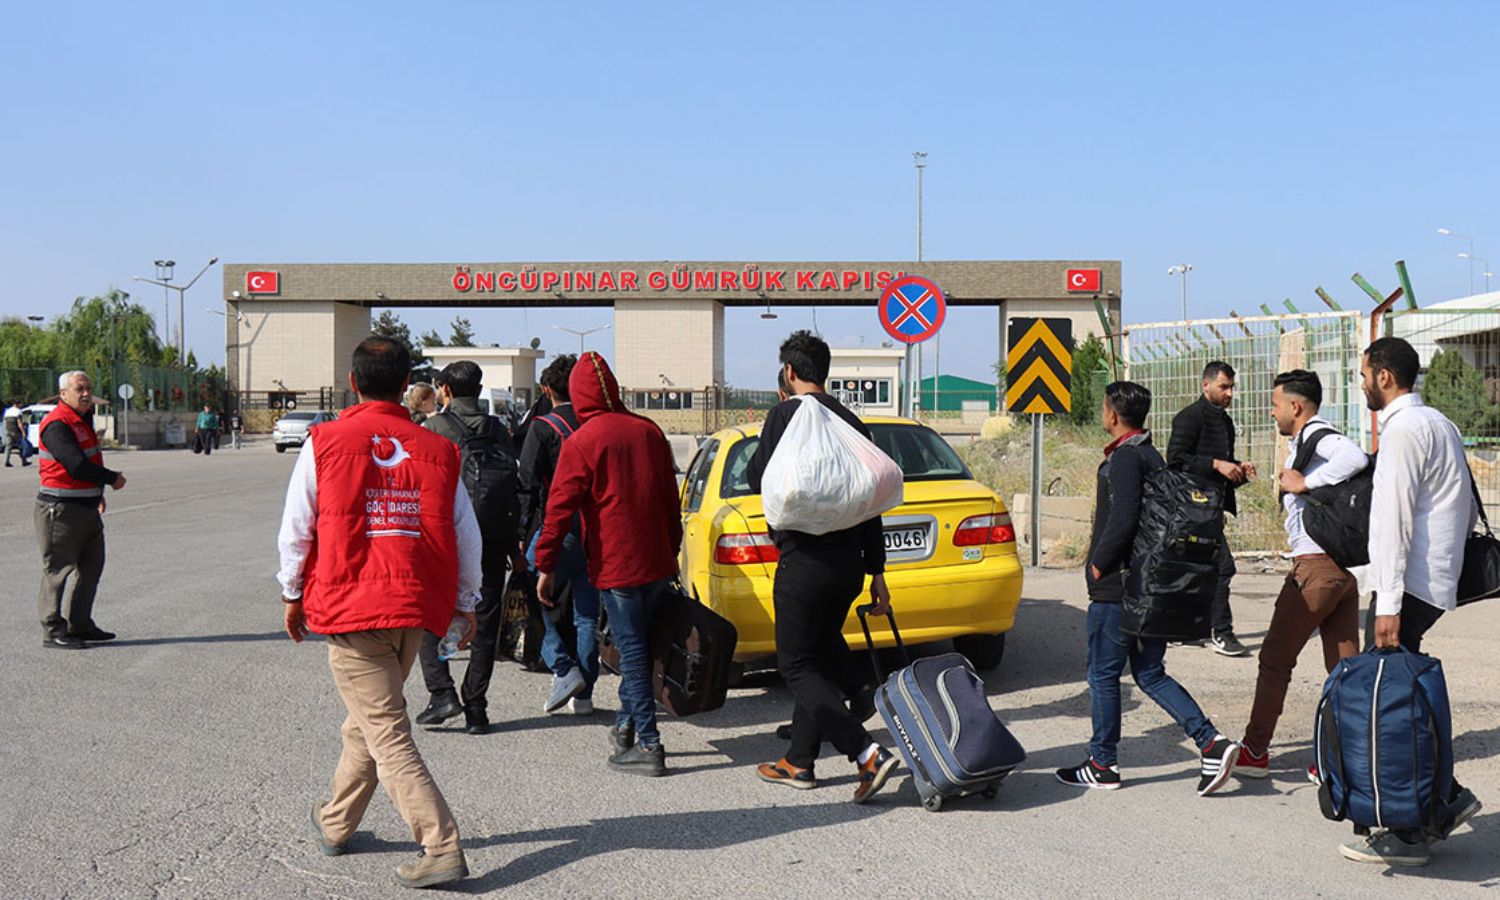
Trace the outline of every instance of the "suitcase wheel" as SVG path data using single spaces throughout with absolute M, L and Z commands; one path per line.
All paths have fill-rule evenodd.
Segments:
M 998 795 L 1000 786 L 998 782 L 989 785 L 980 792 L 985 799 L 994 800 Z
M 930 812 L 937 812 L 942 808 L 943 799 L 940 794 L 934 794 L 923 799 L 922 804 L 925 809 Z

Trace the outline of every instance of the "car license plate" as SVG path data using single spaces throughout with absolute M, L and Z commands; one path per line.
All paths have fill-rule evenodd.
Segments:
M 885 528 L 884 533 L 884 541 L 886 552 L 925 552 L 928 548 L 928 528 L 925 526 Z

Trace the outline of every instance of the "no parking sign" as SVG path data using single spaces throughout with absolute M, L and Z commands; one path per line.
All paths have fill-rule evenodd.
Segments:
M 879 303 L 879 316 L 883 329 L 895 339 L 907 344 L 917 344 L 932 338 L 941 327 L 946 315 L 946 300 L 942 292 L 934 282 L 921 276 L 908 275 L 892 281 L 882 293 Z

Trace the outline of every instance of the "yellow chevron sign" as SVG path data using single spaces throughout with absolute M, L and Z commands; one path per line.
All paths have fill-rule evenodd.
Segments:
M 1006 404 L 1009 412 L 1055 414 L 1068 412 L 1071 407 L 1071 370 L 1072 320 L 1064 318 L 1011 318 L 1008 331 Z

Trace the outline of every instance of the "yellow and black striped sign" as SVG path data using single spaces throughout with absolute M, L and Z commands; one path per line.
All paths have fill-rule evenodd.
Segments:
M 1071 320 L 1066 318 L 1011 318 L 1008 326 L 1006 404 L 1009 412 L 1055 414 L 1068 412 L 1071 407 Z

